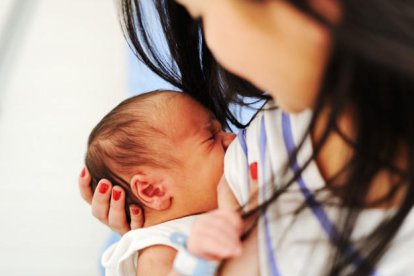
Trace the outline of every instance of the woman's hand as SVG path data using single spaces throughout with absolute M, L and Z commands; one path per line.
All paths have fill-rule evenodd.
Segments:
M 219 209 L 202 215 L 195 221 L 188 239 L 187 244 L 188 251 L 195 255 L 208 260 L 220 260 L 239 256 L 242 252 L 242 243 L 240 240 L 240 236 L 242 232 L 243 223 L 239 213 L 238 212 L 226 209 Z
M 81 195 L 87 203 L 91 204 L 92 210 L 92 214 L 103 223 L 116 232 L 122 235 L 132 229 L 136 229 L 142 227 L 144 222 L 144 218 L 140 207 L 133 205 L 130 206 L 131 224 L 128 224 L 124 206 L 125 208 L 125 193 L 121 187 L 117 186 L 113 187 L 110 181 L 103 179 L 100 181 L 94 193 L 91 187 L 91 177 L 87 169 L 85 167 L 81 173 L 79 179 L 79 187 Z

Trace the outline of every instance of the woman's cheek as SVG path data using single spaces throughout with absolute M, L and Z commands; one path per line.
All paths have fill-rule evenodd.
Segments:
M 225 20 L 220 20 L 217 14 L 217 17 L 211 18 L 207 15 L 203 20 L 203 26 L 206 43 L 216 60 L 225 68 L 229 71 L 240 76 L 239 67 L 240 69 L 240 63 L 244 61 L 240 53 L 244 46 L 240 45 L 240 35 L 238 32 L 239 28 L 235 22 L 229 22 L 228 18 Z

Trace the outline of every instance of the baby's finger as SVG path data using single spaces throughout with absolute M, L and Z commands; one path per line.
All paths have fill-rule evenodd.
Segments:
M 130 209 L 131 222 L 130 225 L 132 230 L 140 228 L 142 228 L 144 224 L 144 218 L 143 213 L 140 207 L 135 205 L 132 205 L 129 207 Z
M 239 237 L 242 231 L 243 227 L 243 222 L 239 214 L 235 211 L 220 209 L 216 210 L 206 214 L 199 217 L 193 226 L 192 233 L 194 232 L 210 230 L 212 231 L 215 230 L 219 232 L 221 231 L 225 233 L 232 231 L 232 235 Z
M 81 172 L 78 181 L 80 193 L 82 197 L 87 203 L 91 204 L 93 196 L 93 191 L 91 185 L 91 177 L 86 167 L 84 167 Z
M 104 224 L 108 224 L 108 216 L 110 201 L 110 197 L 112 185 L 109 181 L 102 179 L 98 184 L 96 191 L 93 195 L 92 201 L 91 204 L 92 210 L 92 214 Z
M 241 252 L 241 243 L 238 238 L 221 235 L 220 233 L 212 232 L 207 232 L 203 234 L 203 238 L 198 240 L 199 241 L 189 239 L 188 244 L 188 248 L 190 252 L 198 256 L 205 257 L 209 256 L 211 257 L 215 257 L 220 259 L 238 256 Z
M 242 225 L 242 221 L 239 214 L 237 212 L 229 210 L 222 210 L 218 209 L 199 217 L 193 226 L 187 243 L 189 251 L 196 255 L 204 257 L 209 256 L 214 256 L 224 258 L 237 256 L 241 251 L 241 246 L 240 237 Z
M 234 254 L 234 248 L 239 247 L 241 247 L 241 242 L 239 236 L 234 233 L 229 233 L 223 234 L 211 232 L 204 235 L 205 239 L 204 240 L 206 244 L 210 244 L 214 245 L 215 244 L 218 246 L 222 247 L 223 251 L 223 255 L 229 256 Z
M 110 201 L 110 205 L 108 217 L 108 223 L 111 228 L 116 232 L 122 235 L 130 230 L 130 227 L 128 223 L 125 208 L 125 193 L 120 186 L 115 186 L 112 190 L 112 196 Z
M 202 224 L 198 225 L 198 224 L 194 226 L 194 230 L 200 232 L 214 232 L 220 234 L 220 236 L 233 237 L 233 236 L 239 238 L 241 234 L 242 228 L 242 223 L 240 218 L 232 218 L 236 220 L 233 221 L 229 218 L 224 217 L 224 218 L 215 219 L 211 219 Z
M 215 213 L 216 219 L 211 221 L 212 224 L 219 228 L 228 229 L 228 228 L 232 229 L 236 229 L 239 233 L 242 230 L 243 226 L 243 221 L 241 218 L 240 214 L 238 212 L 231 210 L 227 209 L 225 210 L 220 210 L 219 209 L 217 213 Z

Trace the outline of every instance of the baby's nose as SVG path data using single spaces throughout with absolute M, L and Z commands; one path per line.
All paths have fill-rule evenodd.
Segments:
M 222 137 L 222 143 L 224 150 L 228 150 L 227 149 L 231 142 L 235 139 L 236 135 L 233 133 L 223 132 Z

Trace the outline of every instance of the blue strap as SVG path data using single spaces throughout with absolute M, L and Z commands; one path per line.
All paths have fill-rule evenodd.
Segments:
M 263 216 L 265 227 L 266 251 L 269 262 L 269 273 L 273 276 L 277 276 L 281 275 L 277 266 L 276 259 L 272 245 L 272 240 L 270 232 L 268 216 L 266 210 Z M 261 183 L 263 194 L 263 200 L 266 200 L 266 191 L 265 187 L 266 183 L 264 183 L 265 179 L 265 169 L 267 142 L 266 127 L 265 129 L 264 115 L 261 119 L 260 138 L 260 157 L 261 163 L 260 169 L 260 174 L 259 181 L 263 182 Z
M 200 257 L 196 256 L 189 252 L 186 248 L 188 237 L 186 234 L 179 232 L 175 232 L 170 235 L 170 241 L 180 247 L 175 258 L 173 266 L 174 270 L 181 275 L 188 276 L 214 276 L 218 267 L 219 263 L 214 261 L 208 261 Z
M 247 144 L 246 139 L 246 129 L 241 129 L 237 135 L 237 138 L 239 142 L 241 148 L 245 156 L 246 162 L 246 171 L 249 172 L 249 160 Z M 251 184 L 247 177 L 246 187 L 247 185 L 248 190 L 248 194 L 250 194 L 251 188 Z
M 247 160 L 248 158 L 248 153 L 246 141 L 246 129 L 242 129 L 237 135 L 238 140 L 243 151 L 246 157 Z
M 186 234 L 179 232 L 173 232 L 170 237 L 170 241 L 173 243 L 182 247 L 185 248 L 187 247 L 187 243 L 188 237 Z

